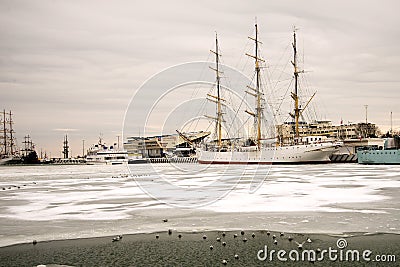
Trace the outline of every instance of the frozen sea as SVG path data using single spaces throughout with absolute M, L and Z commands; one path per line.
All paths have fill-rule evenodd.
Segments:
M 377 232 L 400 233 L 400 166 L 366 166 L 355 164 L 246 166 L 236 165 L 216 165 L 208 166 L 191 163 L 185 164 L 87 165 L 0 166 L 0 246 L 26 242 L 60 239 L 102 236 L 121 234 L 163 231 L 170 228 L 185 231 L 256 229 L 265 229 L 290 232 L 327 233 Z

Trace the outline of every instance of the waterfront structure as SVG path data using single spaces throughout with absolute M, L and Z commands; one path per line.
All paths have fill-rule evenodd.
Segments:
M 144 142 L 145 144 L 145 139 L 142 137 L 128 137 L 126 142 L 124 144 L 124 149 L 127 151 L 129 160 L 130 159 L 139 159 L 143 158 L 145 147 Z
M 320 141 L 324 138 L 330 138 L 340 140 L 374 138 L 378 137 L 380 135 L 380 131 L 376 125 L 372 123 L 353 123 L 337 125 L 332 125 L 332 121 L 315 121 L 310 123 L 304 123 L 306 122 L 299 123 L 299 128 L 298 133 L 299 137 L 313 136 L 321 138 Z M 283 144 L 288 144 L 292 142 L 296 135 L 294 123 L 290 122 L 287 122 L 276 126 L 277 135 L 277 139 Z
M 210 132 L 205 132 L 201 131 L 199 132 L 193 132 L 182 134 L 172 134 L 156 136 L 142 137 L 138 137 L 132 136 L 127 138 L 127 140 L 124 144 L 124 148 L 128 153 L 130 159 L 141 158 L 155 158 L 180 156 L 189 156 L 194 154 L 193 144 L 195 144 L 199 142 L 210 134 Z

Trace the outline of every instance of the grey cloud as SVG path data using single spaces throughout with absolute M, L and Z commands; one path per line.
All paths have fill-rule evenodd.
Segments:
M 299 44 L 305 51 L 305 69 L 311 70 L 310 82 L 318 92 L 317 99 L 328 119 L 338 122 L 342 116 L 344 120 L 358 121 L 363 119 L 363 104 L 370 104 L 370 118 L 376 123 L 388 126 L 387 113 L 397 108 L 399 96 L 398 86 L 400 82 L 398 77 L 400 48 L 397 44 L 400 39 L 398 27 L 400 20 L 397 12 L 400 8 L 398 1 L 295 1 L 173 1 L 17 1 L 0 1 L 0 93 L 0 108 L 12 109 L 15 114 L 16 130 L 20 138 L 29 132 L 40 145 L 54 151 L 60 150 L 63 135 L 51 129 L 80 129 L 71 135 L 74 151 L 80 151 L 80 140 L 85 139 L 95 142 L 100 132 L 111 142 L 122 127 L 123 116 L 130 98 L 145 80 L 162 69 L 183 62 L 208 59 L 208 50 L 213 47 L 215 30 L 219 33 L 224 63 L 248 72 L 252 66 L 243 64 L 243 54 L 247 36 L 252 34 L 255 16 L 260 26 L 260 35 L 263 41 L 263 55 L 272 69 L 279 70 L 278 62 L 285 47 L 290 46 L 292 25 L 299 26 Z M 289 69 L 286 78 L 291 76 Z

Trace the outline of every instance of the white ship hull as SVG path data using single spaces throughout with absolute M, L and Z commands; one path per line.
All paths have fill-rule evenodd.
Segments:
M 400 149 L 392 149 L 388 150 L 361 150 L 357 151 L 358 163 L 361 164 L 395 164 L 400 165 Z
M 86 162 L 88 164 L 107 164 L 111 165 L 126 164 L 128 163 L 128 155 L 126 151 L 100 151 L 102 152 L 91 153 L 87 155 Z
M 314 163 L 330 163 L 330 157 L 337 149 L 337 144 L 331 143 L 321 143 L 317 144 L 300 145 L 277 147 L 266 147 L 259 150 L 256 149 L 245 151 L 241 147 L 241 151 L 228 151 L 224 152 L 218 151 L 208 151 L 198 148 L 197 151 L 198 162 L 201 164 L 291 164 Z
M 5 165 L 12 161 L 13 159 L 13 157 L 9 156 L 11 157 L 8 157 L 0 158 L 0 165 Z
M 128 162 L 128 160 L 90 160 L 85 162 L 87 163 L 85 164 L 90 165 L 108 165 L 116 165 L 127 164 Z

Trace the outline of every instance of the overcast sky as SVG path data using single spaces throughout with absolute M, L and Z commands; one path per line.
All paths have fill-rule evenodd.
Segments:
M 20 144 L 24 135 L 30 134 L 38 149 L 42 148 L 59 157 L 64 134 L 69 133 L 73 156 L 82 152 L 82 139 L 86 139 L 86 146 L 95 143 L 101 132 L 108 143 L 114 142 L 121 133 L 124 114 L 130 99 L 144 81 L 164 68 L 185 62 L 207 60 L 214 41 L 214 33 L 218 31 L 225 64 L 236 67 L 247 42 L 246 37 L 252 33 L 256 16 L 263 43 L 264 56 L 273 64 L 291 40 L 293 24 L 298 27 L 301 49 L 306 55 L 305 64 L 310 73 L 309 81 L 318 93 L 315 100 L 324 112 L 324 117 L 338 124 L 340 120 L 357 122 L 366 120 L 364 105 L 368 104 L 368 119 L 386 131 L 390 126 L 390 111 L 394 111 L 394 124 L 398 129 L 400 125 L 400 44 L 400 17 L 398 13 L 400 2 L 396 0 L 344 1 L 291 1 L 287 0 L 271 1 L 214 1 L 92 1 L 0 0 L 0 108 L 13 111 L 17 136 Z

